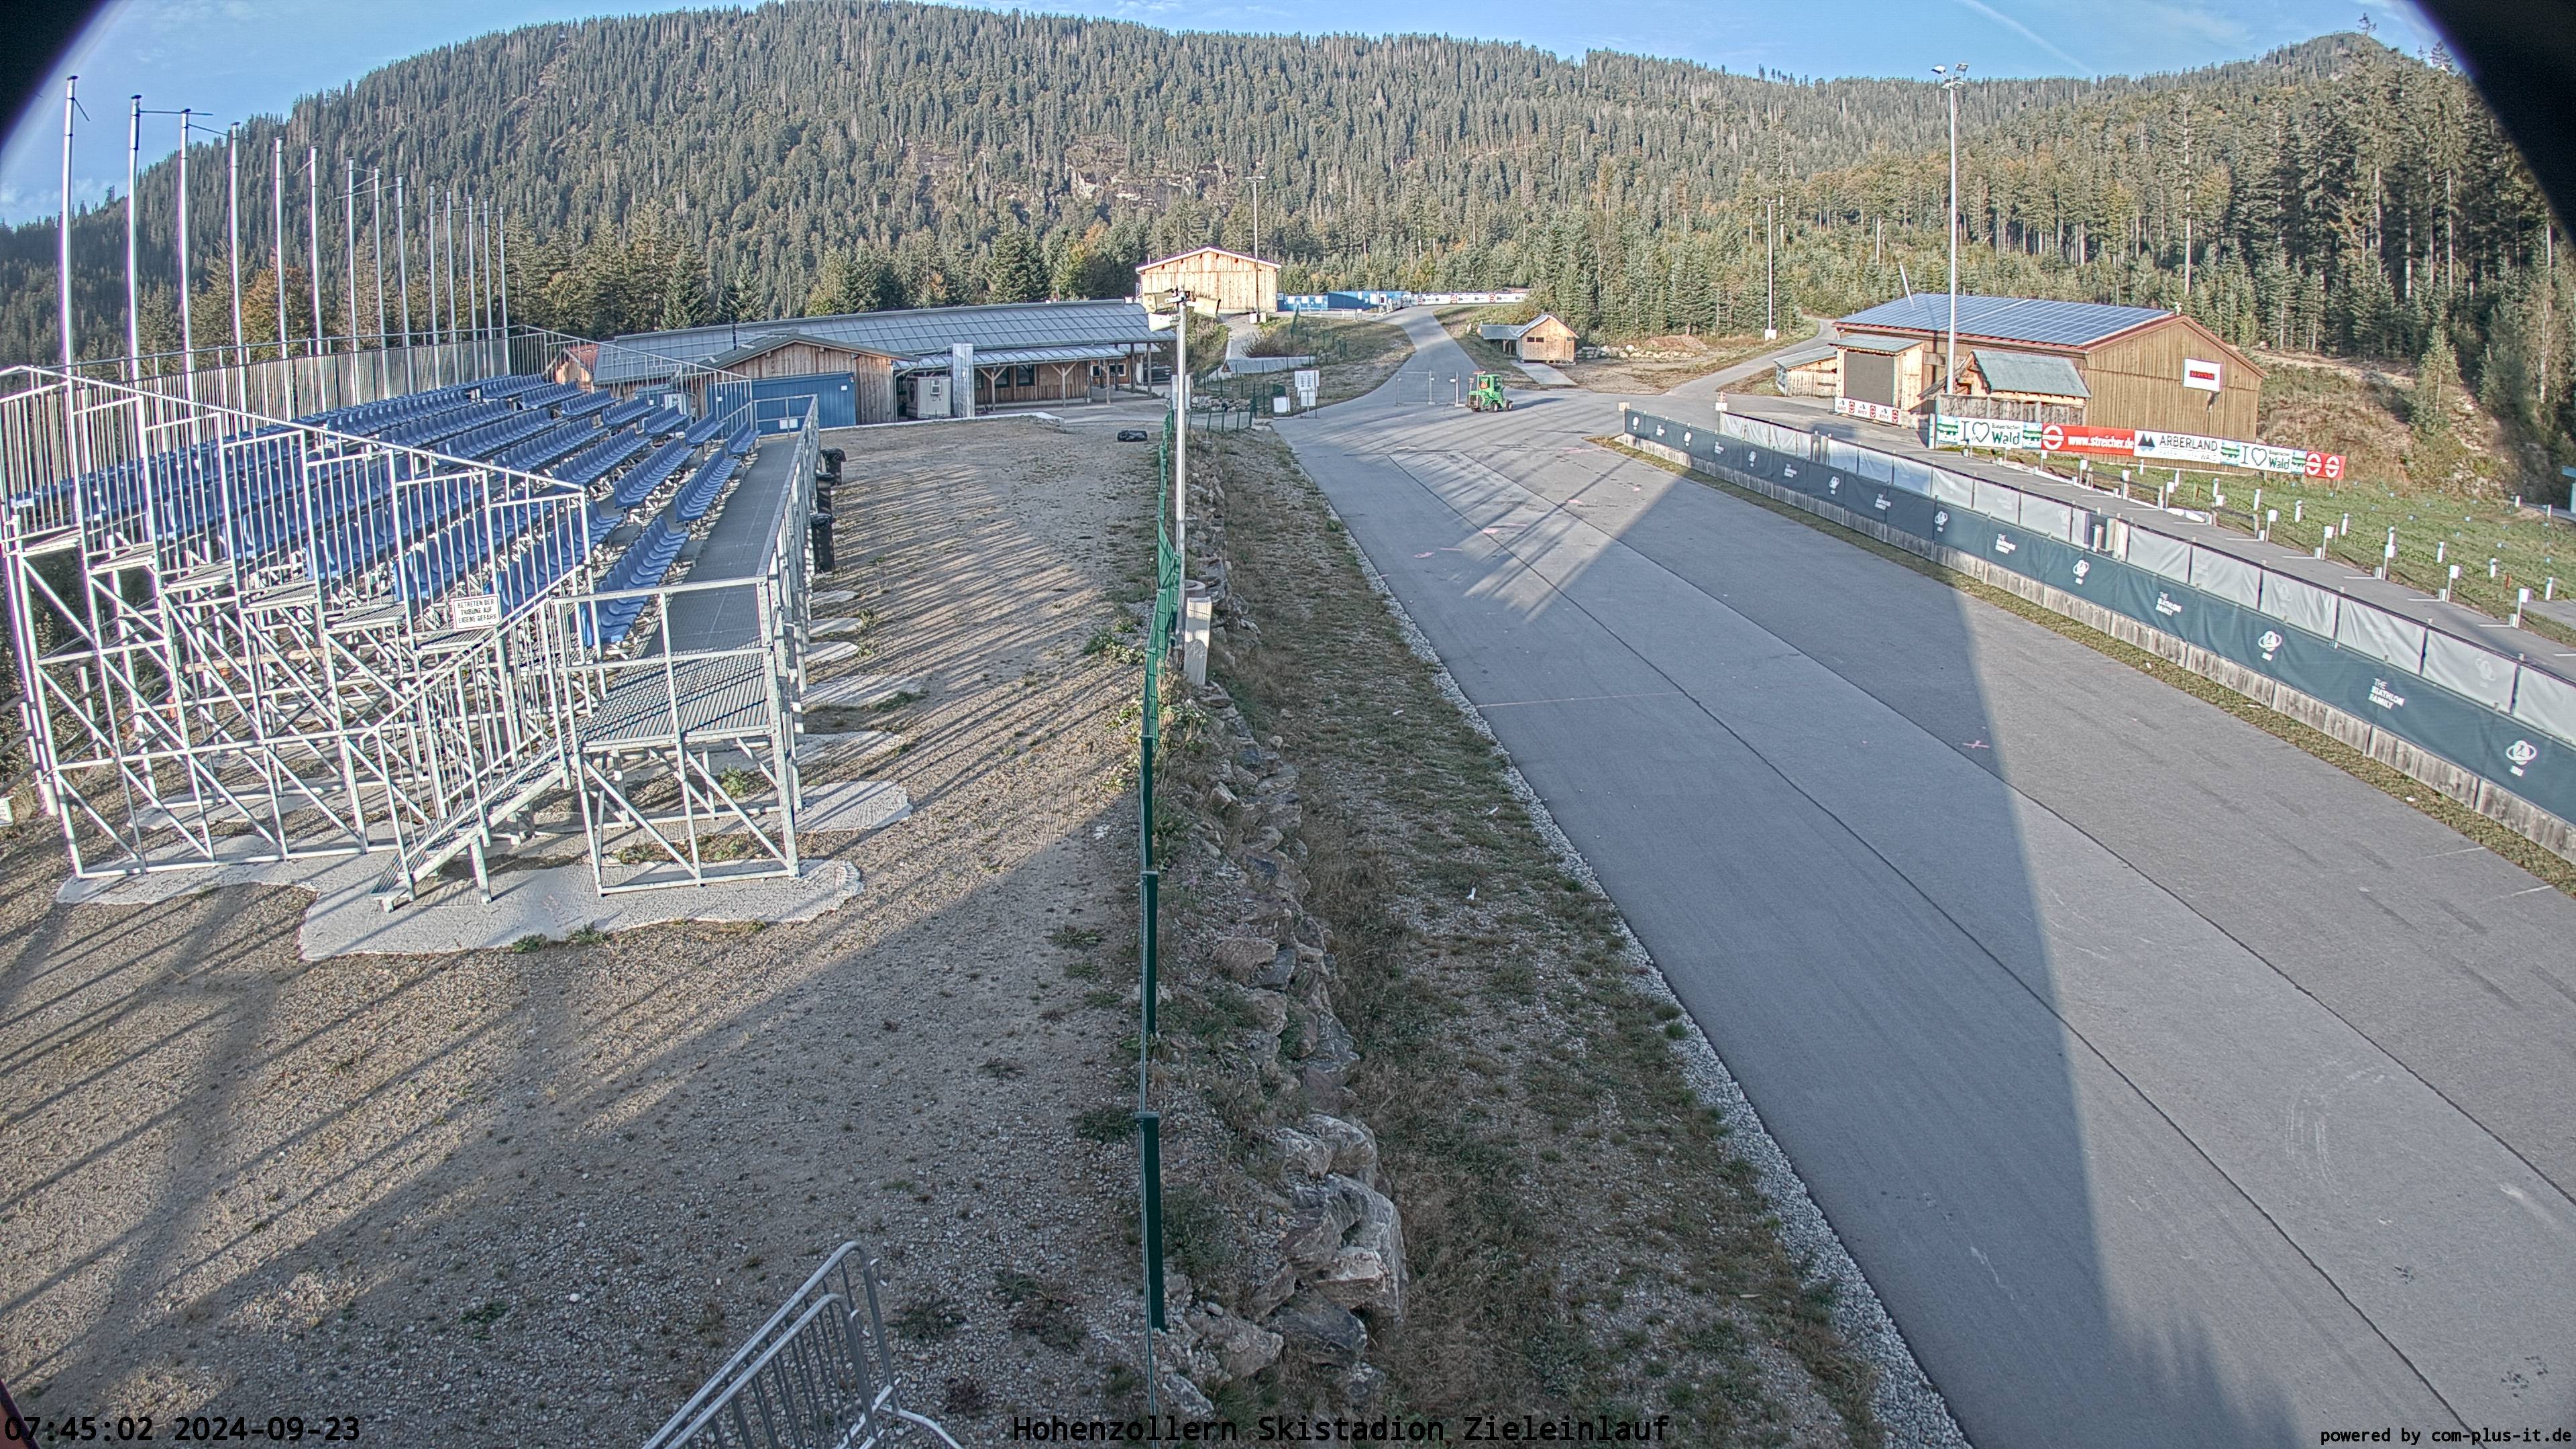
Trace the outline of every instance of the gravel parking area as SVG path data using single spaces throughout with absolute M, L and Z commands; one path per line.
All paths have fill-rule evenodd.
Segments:
M 534 950 L 299 961 L 300 892 L 251 886 L 189 892 L 152 907 L 55 906 L 62 856 L 41 822 L 0 833 L 0 1151 L 13 1169 L 0 1217 L 0 1374 L 29 1414 L 358 1416 L 370 1440 L 584 1446 L 639 1443 L 835 1244 L 855 1236 L 883 1256 L 909 1397 L 968 1443 L 999 1442 L 1011 1411 L 1084 1408 L 1135 1346 L 1130 1149 L 1078 1131 L 1081 1116 L 1132 1091 L 1116 994 L 1085 982 L 1083 944 L 1133 935 L 1132 808 L 1121 803 L 1135 669 L 1085 649 L 1134 599 L 1149 456 L 1096 429 L 1014 420 L 826 435 L 848 454 L 837 572 L 817 579 L 858 650 L 821 672 L 901 677 L 906 688 L 824 725 L 893 736 L 817 767 L 819 779 L 890 779 L 910 793 L 912 816 L 876 833 L 810 842 L 863 872 L 864 892 L 839 911 L 802 926 L 662 926 Z

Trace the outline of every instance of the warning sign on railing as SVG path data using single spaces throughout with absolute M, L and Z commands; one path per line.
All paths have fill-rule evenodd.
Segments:
M 450 600 L 452 626 L 458 630 L 487 630 L 497 627 L 501 621 L 500 601 L 496 595 L 488 592 L 457 595 Z

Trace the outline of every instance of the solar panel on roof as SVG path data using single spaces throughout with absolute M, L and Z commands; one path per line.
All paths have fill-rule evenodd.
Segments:
M 2166 309 L 2040 299 L 1962 295 L 1958 298 L 1957 330 L 1963 336 L 2064 346 L 2084 346 L 2174 314 Z M 1838 320 L 1837 326 L 1859 329 L 1892 328 L 1946 332 L 1950 325 L 1948 295 L 1926 293 L 1890 301 Z

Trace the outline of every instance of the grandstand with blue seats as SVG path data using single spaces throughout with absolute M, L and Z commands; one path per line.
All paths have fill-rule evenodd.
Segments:
M 82 876 L 385 851 L 387 908 L 433 889 L 441 865 L 462 853 L 476 865 L 509 822 L 553 810 L 587 835 L 602 891 L 795 870 L 794 692 L 801 684 L 805 512 L 811 508 L 814 430 L 760 434 L 742 381 L 710 371 L 694 394 L 711 408 L 703 417 L 534 375 L 561 339 L 531 333 L 525 369 L 275 419 L 203 405 L 163 392 L 25 367 L 0 377 L 0 530 L 38 776 Z M 786 622 L 764 630 L 672 635 L 675 601 L 698 609 L 737 592 L 760 606 L 719 612 Z M 695 835 L 728 815 L 750 828 L 756 850 L 711 862 Z M 679 814 L 635 805 L 637 771 L 678 782 Z M 715 752 L 752 758 L 759 798 L 730 798 Z M 721 537 L 721 566 L 684 565 L 692 542 Z

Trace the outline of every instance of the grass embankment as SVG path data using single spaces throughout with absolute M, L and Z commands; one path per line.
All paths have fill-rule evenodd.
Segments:
M 2014 594 L 1791 505 L 1638 451 L 1613 436 L 1591 440 L 1607 448 L 1794 520 L 1942 582 L 1963 593 L 2017 615 L 2138 670 L 2264 730 L 2396 798 L 2511 861 L 2558 890 L 2576 897 L 2576 865 L 2475 810 L 2299 721 L 2157 656 Z
M 1508 346 L 1483 339 L 1478 330 L 1482 324 L 1524 321 L 1535 315 L 1534 310 L 1523 306 L 1506 307 L 1457 307 L 1438 309 L 1435 315 L 1453 340 L 1466 352 L 1478 370 L 1500 372 L 1508 383 L 1534 386 L 1533 379 L 1520 370 Z
M 2407 492 L 2391 485 L 2349 481 L 2337 486 L 2295 476 L 2181 471 L 2166 467 L 2130 465 L 2129 495 L 2151 501 L 2169 486 L 2168 506 L 2207 511 L 2219 525 L 2252 535 L 2277 510 L 2278 520 L 2268 522 L 2272 541 L 2313 553 L 2329 526 L 2337 531 L 2327 555 L 2365 573 L 2377 569 L 2392 527 L 2399 547 L 2392 576 L 2429 594 L 2444 588 L 2450 563 L 2462 566 L 2453 599 L 2501 620 L 2513 612 L 2518 587 L 2529 587 L 2535 600 L 2565 592 L 2576 580 L 2576 528 L 2516 509 L 2509 500 L 2429 492 Z M 2079 472 L 2074 459 L 2016 455 L 2019 460 L 2067 477 Z M 2097 461 L 2088 478 L 2098 486 L 2119 488 L 2122 468 Z M 2576 632 L 2542 619 L 2536 626 L 2576 642 Z
M 1248 351 L 1257 356 L 1311 355 L 1320 371 L 1318 405 L 1327 405 L 1371 392 L 1402 366 L 1412 351 L 1404 329 L 1390 321 L 1362 318 L 1318 318 L 1292 314 L 1287 320 L 1266 324 Z
M 1673 1043 L 1690 1034 L 1677 1006 L 1638 991 L 1623 929 L 1609 900 L 1566 873 L 1512 787 L 1504 758 L 1450 703 L 1365 578 L 1356 551 L 1285 447 L 1269 433 L 1208 439 L 1210 475 L 1223 480 L 1231 588 L 1262 629 L 1256 640 L 1220 639 L 1213 670 L 1257 732 L 1300 769 L 1311 908 L 1332 930 L 1335 1008 L 1364 1054 L 1350 1090 L 1375 1132 L 1402 1211 L 1411 1279 L 1406 1323 L 1371 1348 L 1404 1413 L 1457 1420 L 1470 1411 L 1674 1414 L 1686 1443 L 1881 1443 L 1870 1406 L 1876 1370 L 1834 1331 L 1830 1297 L 1790 1255 L 1723 1118 L 1686 1083 Z

